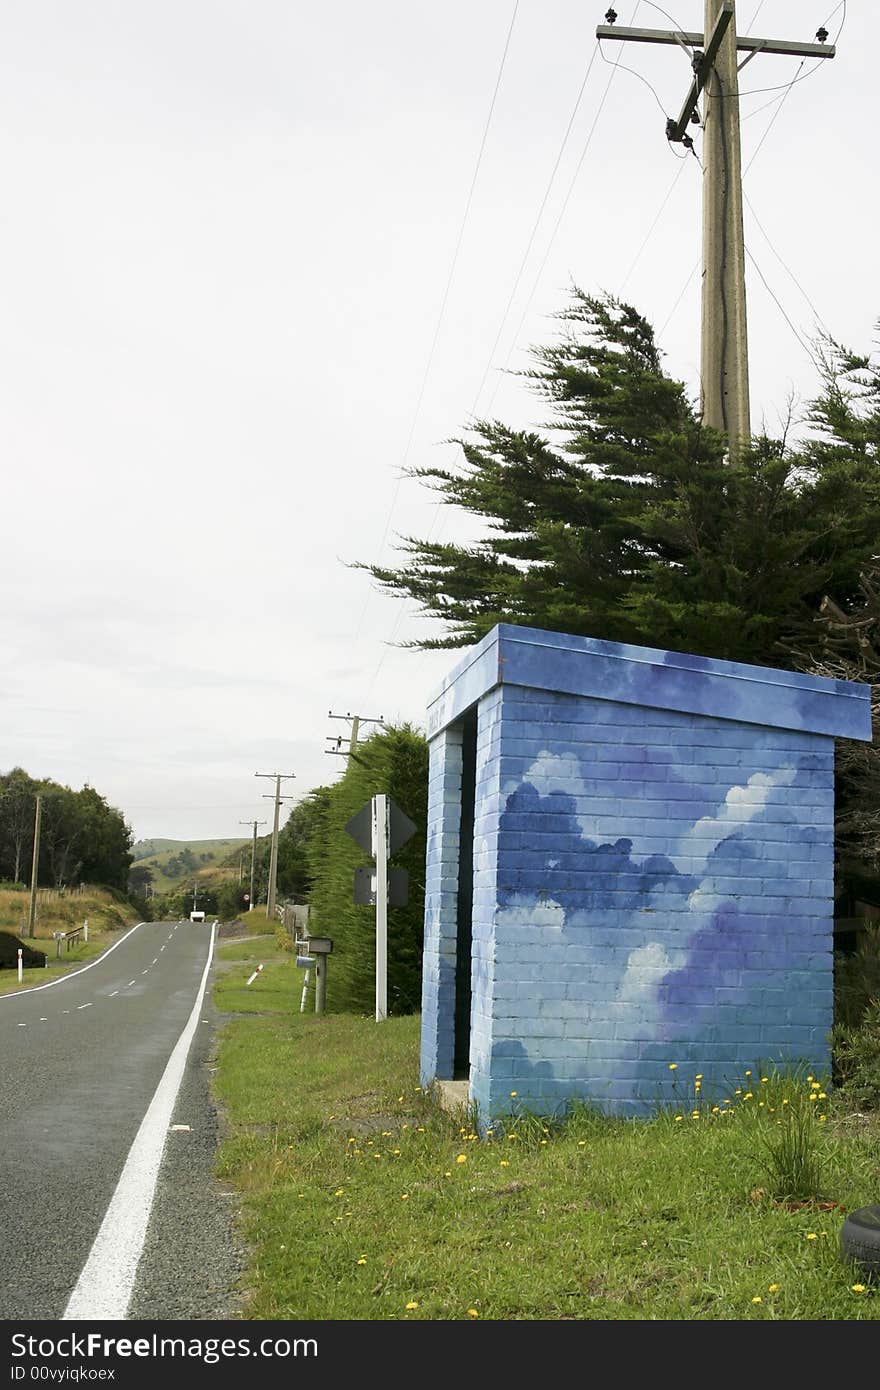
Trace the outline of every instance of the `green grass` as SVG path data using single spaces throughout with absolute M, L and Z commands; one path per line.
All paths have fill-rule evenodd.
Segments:
M 515 1114 L 487 1140 L 478 1140 L 467 1116 L 450 1116 L 418 1087 L 419 1018 L 410 1016 L 377 1023 L 370 1017 L 298 1013 L 303 972 L 254 940 L 250 955 L 227 955 L 214 993 L 220 1008 L 241 1015 L 224 1025 L 214 1086 L 228 1127 L 218 1158 L 220 1176 L 239 1190 L 241 1230 L 250 1249 L 245 1317 L 252 1319 L 387 1319 L 610 1320 L 876 1319 L 880 1314 L 880 1289 L 855 1292 L 851 1285 L 866 1282 L 839 1260 L 838 1238 L 845 1210 L 876 1201 L 880 1129 L 821 1104 L 826 1118 L 818 1132 L 825 1197 L 839 1204 L 833 1208 L 777 1206 L 771 1198 L 772 1169 L 759 1130 L 758 1100 L 780 1100 L 792 1083 L 774 1076 L 746 1102 L 748 1081 L 733 1095 L 727 1116 L 703 1106 L 671 1108 L 650 1121 L 614 1121 L 581 1108 L 562 1125 Z M 247 964 L 267 962 L 257 982 L 246 988 Z

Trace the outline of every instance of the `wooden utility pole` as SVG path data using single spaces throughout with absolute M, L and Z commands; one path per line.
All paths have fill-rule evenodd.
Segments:
M 35 934 L 36 899 L 38 876 L 39 852 L 42 796 L 36 795 L 35 807 L 34 838 L 33 848 L 28 927 L 28 935 L 33 938 Z
M 325 753 L 342 756 L 356 758 L 356 753 L 360 728 L 361 724 L 374 724 L 383 725 L 383 715 L 376 718 L 370 718 L 348 712 L 344 714 L 335 714 L 330 710 L 328 716 L 333 719 L 343 719 L 350 723 L 351 729 L 348 748 L 344 750 L 342 735 L 326 736 L 334 746 L 324 749 Z
M 274 917 L 275 907 L 277 872 L 277 859 L 280 806 L 283 799 L 280 792 L 281 781 L 295 778 L 295 774 L 281 774 L 276 772 L 271 774 L 254 773 L 259 777 L 274 777 L 276 785 L 274 796 L 274 815 L 270 857 L 269 880 L 267 898 L 267 916 Z
M 257 834 L 257 826 L 267 823 L 264 821 L 259 821 L 255 819 L 253 822 L 247 821 L 241 821 L 240 824 L 253 825 L 253 832 L 251 858 L 249 900 L 249 911 L 254 909 L 255 902 L 254 898 L 255 888 L 255 865 Z
M 743 229 L 738 72 L 758 53 L 831 59 L 836 52 L 824 29 L 817 30 L 818 43 L 800 44 L 784 40 L 758 39 L 736 35 L 735 0 L 706 0 L 703 33 L 617 27 L 613 8 L 606 13 L 610 23 L 596 27 L 597 38 L 677 45 L 689 53 L 694 76 L 678 119 L 667 119 L 666 138 L 692 147 L 688 125 L 701 122 L 696 109 L 702 94 L 704 143 L 702 324 L 701 329 L 701 403 L 703 423 L 727 434 L 730 462 L 734 465 L 750 438 L 750 422 L 744 240 Z M 737 52 L 748 55 L 738 65 Z

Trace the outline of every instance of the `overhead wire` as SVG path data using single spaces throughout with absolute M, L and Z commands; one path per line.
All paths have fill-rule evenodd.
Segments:
M 462 219 L 449 270 L 431 345 L 413 415 L 401 465 L 388 510 L 376 560 L 381 560 L 389 532 L 401 484 L 404 477 L 434 359 L 473 199 L 474 192 L 479 174 L 517 16 L 520 0 L 515 0 L 490 104 L 483 131 Z M 358 640 L 369 603 L 371 592 L 369 586 L 353 640 Z
M 480 394 L 491 367 L 491 362 L 516 293 L 557 170 L 588 78 L 601 44 L 597 40 L 571 116 L 537 217 L 511 294 L 471 410 L 471 417 L 475 414 Z M 536 289 L 592 140 L 595 129 L 605 104 L 614 75 L 612 71 L 580 155 L 578 163 L 555 224 L 527 305 L 514 338 L 516 340 Z M 403 599 L 393 626 L 375 669 L 366 693 L 368 699 L 388 652 L 406 614 L 407 599 Z M 431 540 L 440 517 L 440 506 L 438 503 L 426 540 Z M 637 0 L 630 19 L 631 24 L 643 0 Z

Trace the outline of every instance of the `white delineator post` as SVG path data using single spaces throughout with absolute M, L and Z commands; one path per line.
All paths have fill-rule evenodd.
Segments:
M 23 956 L 22 948 L 18 948 L 17 955 L 17 972 L 18 982 L 21 984 L 23 977 L 22 955 Z
M 372 800 L 373 811 L 372 822 L 372 851 L 376 866 L 376 994 L 375 1021 L 384 1021 L 387 1017 L 387 910 L 388 902 L 387 879 L 388 837 L 388 797 L 378 793 Z
M 251 985 L 253 981 L 257 978 L 264 968 L 262 963 L 260 963 L 251 975 L 246 982 L 246 985 Z

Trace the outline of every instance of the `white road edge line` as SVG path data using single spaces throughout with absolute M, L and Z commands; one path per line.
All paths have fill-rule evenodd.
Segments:
M 35 986 L 5 994 L 0 996 L 0 1001 L 21 997 L 23 995 L 59 985 L 71 979 L 101 963 L 108 956 L 127 940 L 130 935 L 145 923 L 140 921 L 122 937 L 93 961 L 77 970 L 73 971 L 58 979 L 39 986 Z
M 125 1320 L 143 1247 L 171 1119 L 203 1001 L 212 960 L 215 931 L 215 923 L 211 931 L 208 956 L 192 1012 L 174 1048 L 130 1150 L 114 1193 L 92 1248 L 62 1316 L 62 1320 Z

